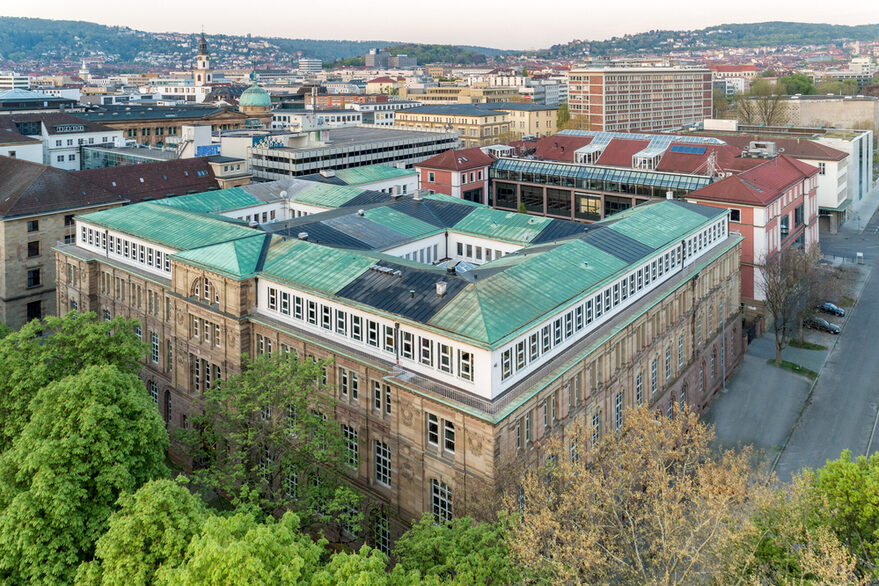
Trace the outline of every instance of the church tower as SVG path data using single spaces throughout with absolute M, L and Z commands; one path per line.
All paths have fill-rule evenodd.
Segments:
M 197 59 L 196 69 L 193 73 L 193 79 L 195 86 L 208 86 L 212 84 L 212 71 L 210 65 L 210 58 L 206 39 L 202 31 L 200 38 Z

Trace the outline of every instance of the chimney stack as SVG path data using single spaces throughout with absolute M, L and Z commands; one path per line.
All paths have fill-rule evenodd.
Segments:
M 445 295 L 447 288 L 447 281 L 438 281 L 436 284 L 436 291 L 437 297 L 442 297 Z

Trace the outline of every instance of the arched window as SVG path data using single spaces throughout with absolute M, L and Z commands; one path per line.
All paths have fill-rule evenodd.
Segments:
M 219 303 L 219 291 L 208 278 L 198 277 L 195 280 L 191 289 L 191 295 L 195 296 L 197 299 L 211 303 Z
M 667 406 L 667 414 L 666 412 L 667 417 L 672 418 L 674 414 L 675 394 L 671 393 Z
M 680 401 L 680 410 L 683 411 L 687 404 L 688 386 L 685 382 L 681 390 Z

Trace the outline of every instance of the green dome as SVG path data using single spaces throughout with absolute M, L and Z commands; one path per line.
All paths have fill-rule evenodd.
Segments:
M 254 81 L 254 84 L 243 92 L 240 97 L 238 102 L 240 107 L 271 107 L 271 99 L 269 93 L 258 87 Z

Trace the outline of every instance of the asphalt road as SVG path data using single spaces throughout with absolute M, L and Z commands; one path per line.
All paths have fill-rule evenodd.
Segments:
M 809 403 L 804 410 L 777 465 L 776 472 L 781 480 L 787 480 L 803 466 L 820 467 L 829 459 L 835 459 L 847 448 L 857 455 L 876 452 L 879 448 L 879 433 L 876 429 L 877 413 L 879 409 L 879 345 L 876 340 L 879 326 L 879 213 L 876 212 L 862 233 L 847 231 L 835 236 L 821 235 L 822 253 L 853 258 L 856 252 L 864 252 L 865 264 L 872 268 L 857 304 L 851 311 L 844 328 L 821 373 Z

